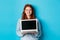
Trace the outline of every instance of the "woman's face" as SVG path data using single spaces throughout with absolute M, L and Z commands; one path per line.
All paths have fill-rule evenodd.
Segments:
M 32 14 L 32 8 L 30 7 L 26 7 L 25 9 L 25 13 L 28 17 L 29 16 Z

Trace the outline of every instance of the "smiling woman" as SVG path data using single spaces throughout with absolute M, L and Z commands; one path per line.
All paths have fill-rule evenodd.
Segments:
M 21 37 L 21 40 L 38 40 L 41 34 L 41 28 L 40 30 L 39 28 L 37 33 L 32 31 L 32 32 L 27 33 L 29 32 L 26 33 L 26 32 L 21 33 L 21 28 L 20 23 L 20 19 L 19 19 L 17 24 L 17 28 L 16 31 L 17 35 Z M 23 11 L 22 20 L 27 19 L 25 20 L 30 19 L 36 19 L 34 13 L 34 11 L 32 5 L 28 4 L 26 4 Z M 26 25 L 28 25 L 27 23 Z M 31 30 L 32 30 L 32 29 L 31 28 Z
M 35 18 L 34 11 L 33 7 L 29 4 L 26 4 L 23 11 L 22 19 L 34 19 Z

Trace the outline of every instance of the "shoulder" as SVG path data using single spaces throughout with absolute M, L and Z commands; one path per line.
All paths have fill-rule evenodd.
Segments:
M 18 21 L 22 20 L 20 19 L 19 17 Z
M 17 24 L 20 24 L 21 20 L 20 18 L 17 20 Z
M 20 17 L 17 21 L 18 22 L 22 21 L 21 20 Z
M 34 18 L 37 20 L 38 23 L 40 21 L 36 18 Z

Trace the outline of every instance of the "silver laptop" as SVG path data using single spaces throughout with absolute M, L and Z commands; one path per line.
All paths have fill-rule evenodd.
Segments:
M 38 28 L 37 19 L 24 19 L 26 20 L 21 20 L 20 23 L 21 29 L 21 33 L 26 32 L 26 33 L 33 32 L 38 32 Z

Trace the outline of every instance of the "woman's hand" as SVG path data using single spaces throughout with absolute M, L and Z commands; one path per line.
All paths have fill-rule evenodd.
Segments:
M 38 32 L 29 32 L 32 34 L 36 34 Z
M 24 32 L 22 33 L 23 35 L 27 33 L 28 32 Z

